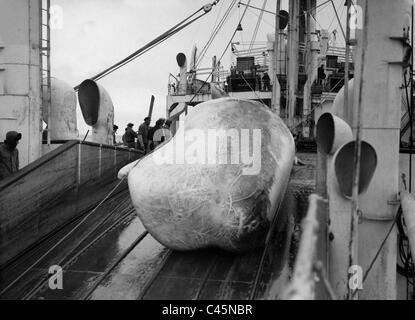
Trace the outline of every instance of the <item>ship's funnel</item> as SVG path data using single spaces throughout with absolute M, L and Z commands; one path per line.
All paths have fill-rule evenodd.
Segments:
M 355 141 L 352 141 L 342 146 L 337 152 L 334 157 L 334 170 L 341 193 L 347 198 L 351 198 L 352 196 L 353 176 Z M 359 194 L 366 191 L 371 181 L 377 166 L 377 155 L 375 149 L 368 143 L 362 140 L 361 145 L 360 170 L 359 179 L 359 186 L 358 190 Z
M 76 93 L 70 85 L 63 81 L 52 77 L 51 80 L 51 97 L 50 116 L 49 113 L 48 104 L 46 100 L 47 94 L 45 87 L 43 91 L 43 98 L 42 109 L 43 121 L 47 124 L 51 140 L 68 140 L 77 138 L 76 97 Z
M 353 139 L 353 135 L 351 127 L 342 119 L 330 113 L 324 113 L 319 119 L 317 123 L 317 143 L 319 151 L 325 154 L 333 154 L 344 144 L 352 140 Z
M 114 118 L 114 110 L 112 101 L 107 91 L 103 87 L 92 80 L 89 79 L 82 82 L 79 87 L 78 96 L 79 102 L 85 122 L 92 127 L 92 141 L 98 143 L 112 145 L 113 143 L 113 138 L 112 134 Z

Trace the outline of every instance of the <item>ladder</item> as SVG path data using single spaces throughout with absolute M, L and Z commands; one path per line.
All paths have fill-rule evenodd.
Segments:
M 40 66 L 41 100 L 43 110 L 47 110 L 47 128 L 45 129 L 47 136 L 46 140 L 48 145 L 50 145 L 51 141 L 50 135 L 51 119 L 51 68 L 50 53 L 51 49 L 50 42 L 50 0 L 39 0 L 40 2 L 39 8 L 40 12 Z

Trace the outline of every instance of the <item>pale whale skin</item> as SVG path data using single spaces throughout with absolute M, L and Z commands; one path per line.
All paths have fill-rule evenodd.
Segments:
M 136 166 L 130 165 L 121 169 L 119 176 L 128 174 L 128 183 L 132 202 L 142 222 L 151 235 L 165 246 L 177 250 L 189 250 L 206 247 L 218 247 L 231 251 L 244 251 L 263 245 L 271 222 L 278 209 L 286 190 L 294 158 L 295 149 L 292 135 L 281 119 L 262 104 L 248 100 L 229 98 L 224 98 L 201 103 L 186 117 L 184 128 L 180 127 L 175 136 L 163 146 L 141 160 Z M 257 175 L 241 175 L 244 163 L 228 164 L 159 164 L 154 157 L 161 153 L 165 156 L 169 144 L 173 145 L 187 132 L 193 129 L 198 129 L 207 134 L 207 129 L 250 129 L 250 148 L 252 154 L 252 129 L 261 129 L 260 160 L 260 169 Z M 185 149 L 191 145 L 195 141 L 185 142 Z

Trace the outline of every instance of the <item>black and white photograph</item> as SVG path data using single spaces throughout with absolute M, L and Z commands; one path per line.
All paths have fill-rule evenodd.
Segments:
M 78 300 L 121 301 L 135 301 L 143 312 L 138 319 L 207 319 L 211 318 L 262 319 L 278 316 L 277 309 L 289 300 L 317 300 L 322 301 L 415 300 L 415 157 L 415 80 L 413 52 L 415 0 L 0 0 L 0 300 Z

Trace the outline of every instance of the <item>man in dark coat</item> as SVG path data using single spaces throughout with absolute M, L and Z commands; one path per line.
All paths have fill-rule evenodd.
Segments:
M 3 143 L 0 144 L 0 180 L 1 180 L 13 174 L 19 170 L 19 156 L 18 149 L 16 148 L 22 136 L 19 132 L 11 131 L 6 134 L 6 138 Z
M 125 142 L 129 148 L 134 148 L 136 147 L 135 142 L 135 138 L 137 138 L 137 134 L 133 129 L 134 124 L 130 123 L 127 126 L 124 136 L 124 138 Z
M 144 120 L 144 122 L 139 126 L 138 135 L 138 143 L 141 148 L 147 153 L 148 149 L 148 138 L 150 127 L 151 119 L 150 117 L 146 117 Z

